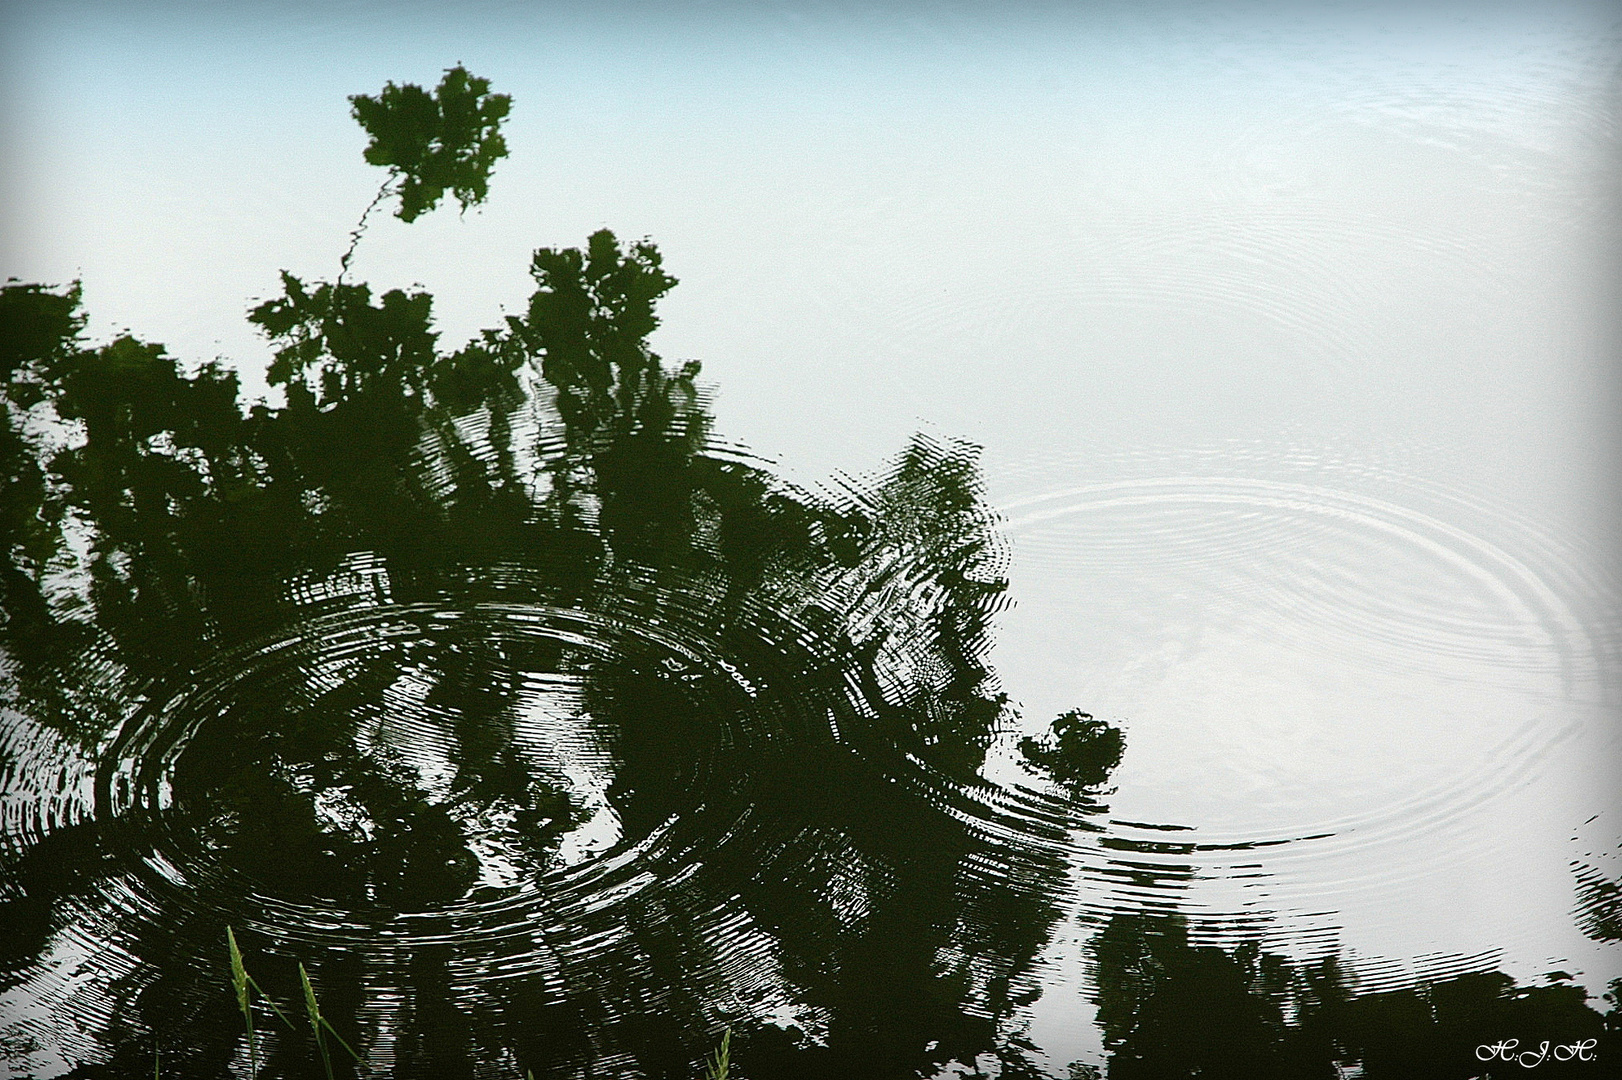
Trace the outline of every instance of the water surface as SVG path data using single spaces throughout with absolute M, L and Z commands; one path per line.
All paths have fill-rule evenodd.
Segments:
M 6 273 L 55 284 L 80 276 L 95 345 L 129 325 L 190 365 L 226 352 L 251 401 L 272 346 L 240 313 L 277 289 L 274 267 L 327 278 L 370 187 L 341 100 L 463 60 L 515 97 L 511 144 L 483 213 L 373 226 L 354 278 L 435 294 L 418 361 L 310 411 L 270 390 L 273 415 L 239 423 L 203 393 L 141 432 L 106 421 L 78 463 L 38 461 L 74 509 L 48 566 L 16 535 L 7 593 L 0 992 L 7 1066 L 19 1075 L 149 1075 L 155 1045 L 173 1075 L 244 1074 L 249 1062 L 222 949 L 229 924 L 268 991 L 293 1003 L 303 961 L 330 1016 L 380 1076 L 687 1076 L 730 1025 L 744 1076 L 1119 1075 L 1305 1076 L 1361 1061 L 1366 1075 L 1477 1076 L 1482 1041 L 1583 1038 L 1615 1004 L 1619 814 L 1614 271 L 1617 39 L 1611 14 L 1572 6 L 1315 15 L 1296 5 L 1065 12 L 805 5 L 677 18 L 632 7 L 380 21 L 360 7 L 297 15 L 49 8 L 8 15 L 13 141 Z M 645 342 L 668 358 L 649 388 L 570 421 L 534 343 L 435 379 L 464 338 L 530 307 L 532 249 L 576 245 L 600 225 L 655 239 L 679 279 Z M 263 1017 L 267 1074 L 304 1075 L 313 1047 Z M 89 410 L 121 400 L 115 384 L 83 384 Z

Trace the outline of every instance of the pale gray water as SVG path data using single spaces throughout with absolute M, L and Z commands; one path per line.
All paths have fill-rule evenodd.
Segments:
M 1360 956 L 1372 985 L 1402 982 L 1433 964 L 1480 957 L 1524 979 L 1580 967 L 1596 983 L 1616 977 L 1616 948 L 1587 940 L 1568 919 L 1570 862 L 1601 857 L 1616 826 L 1617 690 L 1616 581 L 1597 572 L 1603 560 L 1503 508 L 1425 483 L 1381 464 L 1278 442 L 1177 451 L 1085 452 L 1070 460 L 1036 459 L 1004 480 L 1014 494 L 1003 504 L 1016 552 L 1011 573 L 1022 603 L 1006 617 L 997 659 L 1007 685 L 1019 687 L 1032 717 L 1044 717 L 1077 700 L 1125 723 L 1129 747 L 1110 806 L 1118 836 L 1148 842 L 1169 838 L 1121 822 L 1175 823 L 1190 827 L 1169 837 L 1196 847 L 1142 858 L 1193 869 L 1193 881 L 1168 869 L 1182 908 L 1239 928 L 1262 920 L 1277 947 L 1309 953 L 1335 944 Z M 1111 852 L 1094 848 L 1078 865 L 1077 918 L 1155 891 L 1110 881 Z M 1044 1015 L 1056 1044 L 1074 1037 L 1057 1007 Z

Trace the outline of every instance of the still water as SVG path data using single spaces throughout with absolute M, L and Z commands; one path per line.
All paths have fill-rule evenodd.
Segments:
M 368 30 L 363 8 L 283 23 L 61 14 L 16 21 L 14 48 L 42 63 L 18 136 L 23 205 L 6 265 L 47 290 L 7 289 L 5 704 L 0 721 L 0 1067 L 17 1076 L 325 1076 L 305 1015 L 299 966 L 356 1062 L 328 1040 L 340 1076 L 693 1078 L 726 1030 L 741 1077 L 1335 1077 L 1605 1076 L 1618 1058 L 1619 735 L 1622 657 L 1614 498 L 1614 334 L 1604 273 L 1614 221 L 1616 28 L 1575 5 L 1557 17 L 1307 18 L 1291 7 L 1079 16 L 1035 6 L 996 20 L 936 4 L 898 12 L 806 4 L 684 21 L 629 6 L 599 20 L 490 10 L 456 28 Z M 433 82 L 450 46 L 516 101 L 486 215 L 373 222 L 346 290 L 319 293 L 375 177 L 322 126 L 386 79 Z M 225 931 L 288 1028 L 261 1002 L 249 1040 L 233 989 Z M 171 80 L 123 79 L 152 57 L 183 58 Z M 65 285 L 79 275 L 90 328 L 80 340 Z M 271 280 L 278 259 L 311 288 Z

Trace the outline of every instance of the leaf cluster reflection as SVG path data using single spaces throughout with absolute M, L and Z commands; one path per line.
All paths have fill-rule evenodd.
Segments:
M 207 902 L 162 912 L 97 910 L 104 934 L 139 961 L 115 992 L 133 1002 L 101 1036 L 112 1057 L 85 1075 L 129 1072 L 160 1042 L 166 1071 L 215 1076 L 239 1049 L 211 954 L 227 922 L 264 927 L 266 903 L 321 903 L 366 926 L 552 888 L 578 864 L 626 850 L 676 876 L 607 911 L 583 911 L 577 931 L 611 938 L 588 967 L 481 983 L 471 1010 L 456 965 L 551 948 L 542 941 L 415 945 L 384 980 L 343 948 L 306 956 L 328 1015 L 358 1046 L 388 1045 L 396 1075 L 470 1076 L 475 1062 L 509 1058 L 540 1075 L 567 1075 L 618 1054 L 628 1074 L 683 1075 L 721 1022 L 734 1024 L 738 1060 L 771 1075 L 918 1074 L 985 1054 L 1019 1055 L 998 1033 L 1051 918 L 1052 861 L 997 849 L 939 803 L 939 793 L 972 784 L 1009 709 L 985 662 L 989 619 L 1005 592 L 992 516 L 980 497 L 972 447 L 916 439 L 875 482 L 822 496 L 791 488 L 746 458 L 713 450 L 696 363 L 669 368 L 648 347 L 656 300 L 674 285 L 651 243 L 624 245 L 604 230 L 583 249 L 537 251 L 530 309 L 451 353 L 438 349 L 429 295 L 282 277 L 283 293 L 250 313 L 276 351 L 269 375 L 286 403 L 241 405 L 236 374 L 209 364 L 187 373 L 161 347 L 125 336 L 98 348 L 82 344 L 77 289 L 6 288 L 9 355 L 6 625 L 16 707 L 95 763 L 95 810 L 6 856 L 7 980 L 154 857 Z M 539 706 L 561 713 L 590 776 L 524 735 Z M 308 1070 L 310 1049 L 285 1041 L 266 1050 L 265 1076 Z M 793 1020 L 766 1024 L 743 1005 L 750 996 L 785 1002 Z M 374 1012 L 380 981 L 404 997 L 385 1019 Z M 695 931 L 720 911 L 735 924 L 716 942 Z M 241 934 L 246 949 L 277 949 L 263 930 Z M 575 630 L 521 624 L 563 612 Z M 988 883 L 964 886 L 969 865 Z

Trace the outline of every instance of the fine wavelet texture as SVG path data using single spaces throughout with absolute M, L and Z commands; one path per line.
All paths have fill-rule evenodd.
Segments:
M 1069 915 L 1084 932 L 1136 909 L 1188 921 L 1190 941 L 1256 938 L 1297 957 L 1336 953 L 1369 994 L 1494 968 L 1582 971 L 1602 987 L 1615 965 L 1560 914 L 1571 907 L 1568 830 L 1611 802 L 1606 763 L 1614 760 L 1619 665 L 1615 641 L 1616 584 L 1598 559 L 1499 505 L 1359 459 L 1286 446 L 1238 443 L 1201 450 L 1034 457 L 999 480 L 1014 590 L 1025 601 L 1005 619 L 998 650 L 1003 678 L 1023 689 L 1027 706 L 1081 700 L 1125 725 L 1128 751 L 1113 778 L 1108 816 L 1075 835 Z
M 97 431 L 70 454 L 156 475 L 175 490 L 124 515 L 83 480 L 87 544 L 8 595 L 12 628 L 28 600 L 50 633 L 13 639 L 0 886 L 6 925 L 0 989 L 12 1058 L 35 1072 L 211 1076 L 261 1063 L 264 1075 L 300 1076 L 317 1067 L 313 1042 L 269 1024 L 250 1048 L 234 1005 L 225 945 L 229 927 L 262 991 L 290 1008 L 307 968 L 324 1014 L 373 1071 L 396 1076 L 685 1076 L 726 1028 L 754 1066 L 917 1075 L 1011 1050 L 1007 1037 L 1055 908 L 1069 804 L 1045 827 L 1001 817 L 981 770 L 1010 713 L 985 658 L 991 617 L 1004 606 L 1005 558 L 970 446 L 917 438 L 884 470 L 819 494 L 794 489 L 706 433 L 705 395 L 636 351 L 616 402 L 573 403 L 542 385 L 463 414 L 372 387 L 315 412 L 258 419 L 285 426 L 205 463 Z M 355 472 L 334 471 L 316 429 L 327 414 Z M 254 546 L 269 526 L 285 546 Z
M 546 126 L 545 168 L 496 181 L 515 207 L 417 246 L 363 219 L 335 283 L 293 278 L 248 318 L 270 343 L 279 405 L 248 405 L 225 367 L 188 368 L 133 336 L 87 347 L 77 287 L 3 286 L 0 359 L 12 379 L 0 411 L 0 1015 L 0 1072 L 45 1078 L 324 1076 L 322 1040 L 301 1026 L 305 984 L 358 1063 L 328 1043 L 338 1075 L 434 1080 L 692 1080 L 724 1036 L 739 1080 L 1477 1075 L 1483 1041 L 1617 1039 L 1618 931 L 1619 590 L 1605 557 L 1536 517 L 1551 466 L 1511 506 L 1370 462 L 1384 434 L 1337 455 L 1321 437 L 1340 418 L 1506 460 L 1587 440 L 1580 262 L 1608 209 L 1611 145 L 1610 45 L 1501 38 L 1521 63 L 1427 61 L 1381 29 L 1352 52 L 1299 40 L 1245 46 L 1255 30 L 1218 4 L 1170 49 L 1098 47 L 1059 22 L 987 66 L 926 3 L 905 32 L 947 45 L 937 75 L 855 37 L 832 69 L 677 35 L 650 52 L 547 24 L 539 40 L 505 33 L 519 111 Z M 117 197 L 35 231 L 133 268 L 188 356 L 213 353 L 207 296 L 227 288 L 236 228 L 196 230 L 203 280 L 157 289 L 188 207 L 129 182 L 194 159 L 161 123 L 98 136 L 83 104 L 115 85 L 120 116 L 154 84 L 166 115 L 221 98 L 186 57 L 176 79 L 133 79 L 191 31 L 62 77 L 57 130 Z M 674 241 L 707 296 L 685 314 L 692 351 L 732 364 L 728 421 L 787 454 L 771 463 L 716 433 L 712 389 L 650 351 L 655 302 L 675 285 L 651 241 L 534 251 L 530 304 L 448 354 L 425 285 L 373 295 L 360 272 L 440 280 L 440 314 L 505 296 L 491 257 L 577 216 L 635 221 Z M 987 485 L 973 446 L 919 436 L 877 470 L 810 491 L 780 478 L 809 461 L 864 469 L 883 458 L 864 435 L 904 414 L 983 434 L 1002 475 Z M 242 201 L 275 230 L 319 221 L 286 177 Z M 883 24 L 881 11 L 789 6 L 779 37 L 817 36 L 817 19 Z M 256 980 L 253 1033 L 237 1009 L 226 935 Z M 239 96 L 266 87 L 226 48 L 213 59 Z M 1192 441 L 1283 426 L 1287 435 L 1187 449 Z M 269 45 L 276 86 L 307 81 Z
M 974 447 L 918 437 L 885 469 L 814 492 L 788 486 L 745 451 L 710 438 L 704 395 L 652 384 L 672 402 L 660 431 L 567 419 L 544 387 L 464 414 L 425 414 L 369 464 L 391 478 L 383 489 L 300 476 L 276 526 L 299 547 L 273 556 L 229 530 L 175 538 L 172 519 L 85 522 L 106 532 L 40 578 L 52 632 L 15 649 L 5 727 L 0 992 L 12 1060 L 44 1075 L 126 1075 L 160 1059 L 170 1075 L 306 1075 L 319 1066 L 312 1040 L 269 1027 L 249 1051 L 224 962 L 228 926 L 271 999 L 296 1003 L 303 963 L 330 1018 L 373 1076 L 687 1076 L 724 1029 L 752 1075 L 930 1076 L 974 1064 L 1050 1072 L 1088 1015 L 1117 1059 L 1168 1052 L 1150 1020 L 1173 1001 L 1278 1012 L 1266 1069 L 1281 1067 L 1324 1001 L 1352 1002 L 1312 1061 L 1330 1061 L 1370 1011 L 1460 994 L 1505 1001 L 1527 965 L 1603 974 L 1569 938 L 1613 933 L 1614 886 L 1599 845 L 1554 871 L 1571 934 L 1480 901 L 1482 879 L 1507 857 L 1537 865 L 1574 854 L 1560 836 L 1598 798 L 1580 765 L 1615 751 L 1603 719 L 1618 699 L 1614 588 L 1589 556 L 1483 500 L 1354 461 L 1242 445 L 1183 455 L 1101 452 L 1026 463 L 997 509 L 985 499 Z M 1465 902 L 1477 916 L 1465 934 L 1447 916 Z M 996 619 L 1006 686 L 990 668 Z M 185 589 L 173 589 L 170 551 L 185 563 Z

